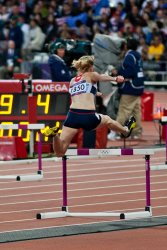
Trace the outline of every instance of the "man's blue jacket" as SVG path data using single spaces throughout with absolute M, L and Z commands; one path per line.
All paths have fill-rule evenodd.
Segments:
M 67 82 L 71 80 L 71 75 L 67 66 L 63 59 L 58 56 L 54 54 L 51 54 L 49 57 L 48 63 L 50 68 L 52 81 L 55 82 L 64 82 L 68 81 Z
M 126 54 L 121 67 L 118 72 L 120 76 L 121 75 L 127 80 L 123 83 L 118 85 L 120 94 L 130 95 L 139 96 L 143 94 L 144 88 L 144 78 L 142 60 L 140 55 L 137 51 L 129 50 Z

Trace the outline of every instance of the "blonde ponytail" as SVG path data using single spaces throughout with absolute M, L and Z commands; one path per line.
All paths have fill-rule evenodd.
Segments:
M 72 65 L 72 66 L 78 70 L 78 71 L 85 72 L 89 70 L 89 69 L 93 64 L 94 60 L 93 56 L 83 56 L 77 60 L 73 60 Z

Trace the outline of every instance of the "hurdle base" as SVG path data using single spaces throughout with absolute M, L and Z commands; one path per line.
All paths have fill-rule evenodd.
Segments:
M 74 213 L 74 212 L 61 211 L 59 212 L 55 212 L 41 213 L 36 215 L 36 218 L 39 219 L 46 219 L 55 218 L 72 217 L 119 217 L 120 215 L 120 213 L 103 212 L 78 212 Z
M 47 219 L 56 218 L 60 218 L 67 217 L 68 216 L 68 212 L 64 211 L 59 211 L 61 212 L 52 212 L 40 213 L 36 215 L 36 219 Z
M 145 209 L 145 211 L 149 211 L 151 216 L 152 216 L 152 207 L 150 206 L 146 206 Z
M 166 170 L 167 168 L 167 161 L 165 164 L 153 166 L 150 166 L 150 168 L 152 171 L 159 170 Z
M 143 218 L 147 218 L 152 216 L 152 210 L 151 206 L 146 206 L 145 209 L 145 211 L 134 212 L 122 213 L 120 215 L 120 219 L 132 219 Z
M 40 213 L 36 215 L 36 218 L 39 219 L 47 219 L 56 218 L 73 217 L 117 217 L 121 219 L 130 219 L 143 218 L 147 218 L 152 216 L 151 208 L 149 207 L 148 206 L 146 211 L 134 212 L 125 213 L 111 212 L 70 212 L 66 211 L 52 212 Z
M 16 180 L 17 176 L 11 175 L 3 175 L 5 176 L 0 176 L 0 180 Z
M 152 216 L 150 212 L 148 211 L 141 211 L 139 212 L 134 212 L 124 213 L 120 214 L 120 219 L 133 219 L 144 218 L 148 218 Z
M 43 170 L 39 170 L 38 169 L 37 174 L 42 175 L 43 175 Z
M 62 206 L 62 211 L 68 212 L 68 206 Z
M 38 174 L 26 175 L 21 175 L 16 177 L 16 181 L 36 181 L 44 179 L 43 178 L 43 170 L 42 172 L 41 170 L 36 173 Z

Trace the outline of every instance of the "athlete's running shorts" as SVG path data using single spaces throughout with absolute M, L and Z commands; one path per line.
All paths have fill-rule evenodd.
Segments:
M 95 110 L 91 110 L 75 109 L 70 109 L 67 115 L 67 117 L 65 121 L 64 122 L 64 126 L 77 129 L 81 128 L 88 131 L 95 129 L 100 123 L 101 121 L 101 117 Z

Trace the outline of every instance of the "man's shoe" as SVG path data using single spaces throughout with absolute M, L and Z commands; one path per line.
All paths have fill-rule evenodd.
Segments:
M 56 126 L 51 128 L 46 129 L 43 133 L 44 136 L 48 137 L 52 137 L 56 136 L 60 128 Z
M 121 135 L 125 138 L 127 138 L 131 135 L 132 131 L 136 126 L 136 120 L 134 116 L 131 116 L 128 121 L 125 122 L 124 127 L 127 127 L 128 129 L 128 130 L 127 134 L 123 134 Z
M 115 140 L 116 133 L 115 132 L 111 130 L 109 134 L 107 135 L 107 139 L 110 140 Z

